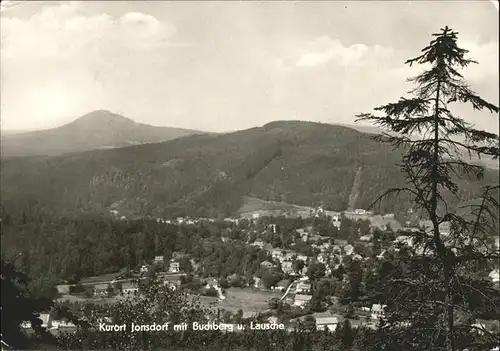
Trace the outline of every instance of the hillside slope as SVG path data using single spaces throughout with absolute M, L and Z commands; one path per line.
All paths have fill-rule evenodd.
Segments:
M 351 205 L 357 208 L 365 208 L 388 187 L 405 184 L 402 175 L 396 166 L 400 156 L 386 145 L 378 143 L 367 135 L 346 127 L 298 121 L 271 122 L 262 127 L 221 135 L 195 135 L 160 143 L 107 150 L 99 150 L 54 157 L 31 157 L 2 160 L 1 204 L 9 211 L 23 211 L 72 215 L 88 212 L 116 210 L 125 215 L 148 215 L 170 217 L 186 215 L 197 216 L 228 216 L 236 213 L 242 202 L 242 196 L 247 195 L 269 201 L 279 201 L 306 206 L 322 205 L 331 210 L 346 210 L 353 187 L 357 196 Z M 479 192 L 481 184 L 460 179 L 461 199 L 474 198 Z M 386 202 L 381 211 L 403 210 L 411 206 L 403 197 Z M 487 173 L 484 183 L 498 181 L 497 173 Z
M 89 113 L 72 122 L 60 127 L 46 130 L 2 135 L 2 156 L 6 157 L 15 156 L 48 155 L 56 155 L 73 152 L 79 152 L 103 148 L 115 148 L 145 143 L 165 141 L 184 136 L 202 133 L 197 131 L 166 127 L 157 127 L 145 124 L 137 123 L 130 119 L 104 110 Z

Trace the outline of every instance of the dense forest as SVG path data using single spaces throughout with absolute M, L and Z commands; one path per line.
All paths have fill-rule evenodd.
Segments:
M 352 205 L 358 208 L 367 208 L 388 187 L 404 184 L 403 176 L 396 165 L 401 154 L 372 139 L 370 135 L 345 127 L 317 123 L 284 121 L 270 123 L 265 126 L 223 135 L 196 135 L 162 143 L 142 145 L 110 150 L 100 150 L 54 157 L 28 157 L 3 160 L 1 186 L 2 205 L 9 211 L 34 216 L 73 216 L 85 213 L 100 213 L 115 210 L 125 216 L 150 215 L 157 217 L 174 218 L 178 216 L 209 217 L 215 218 L 235 215 L 242 204 L 242 195 L 248 195 L 267 200 L 273 200 L 308 206 L 323 205 L 330 210 L 346 210 L 351 193 L 355 201 Z M 481 185 L 491 183 L 498 179 L 496 172 L 490 171 L 481 183 L 458 178 L 461 195 L 449 202 L 453 204 L 479 196 Z M 385 200 L 376 210 L 383 212 L 403 212 L 412 206 L 405 196 Z M 358 180 L 354 181 L 357 172 Z

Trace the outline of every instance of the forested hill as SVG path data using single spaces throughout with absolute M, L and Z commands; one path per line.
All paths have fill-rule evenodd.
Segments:
M 79 215 L 86 212 L 117 210 L 124 215 L 147 215 L 173 217 L 185 215 L 211 217 L 233 215 L 242 204 L 242 195 L 248 195 L 266 200 L 277 200 L 300 205 L 313 206 L 323 204 L 327 209 L 346 210 L 351 192 L 357 193 L 354 207 L 365 208 L 388 187 L 403 184 L 403 177 L 395 164 L 399 161 L 399 154 L 386 145 L 376 142 L 368 135 L 347 127 L 296 121 L 271 122 L 265 126 L 222 135 L 195 135 L 169 141 L 108 150 L 99 150 L 54 157 L 31 157 L 2 160 L 1 194 L 3 210 L 12 213 L 56 215 Z M 481 184 L 464 180 L 460 180 L 461 201 L 477 196 Z M 383 211 L 403 210 L 411 206 L 402 197 L 386 203 Z M 498 174 L 488 172 L 484 183 L 498 182 Z M 353 182 L 358 171 L 358 180 Z
M 97 149 L 122 147 L 152 142 L 160 142 L 192 134 L 202 134 L 202 132 L 191 130 L 168 127 L 159 127 L 135 122 L 129 118 L 104 110 L 99 110 L 85 114 L 72 122 L 57 128 L 20 133 L 8 133 L 2 132 L 2 157 L 42 155 L 58 155 L 73 152 L 79 152 Z

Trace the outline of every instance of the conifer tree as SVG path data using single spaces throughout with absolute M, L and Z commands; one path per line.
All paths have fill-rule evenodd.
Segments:
M 486 310 L 499 311 L 498 291 L 486 282 L 477 280 L 475 273 L 493 260 L 499 258 L 499 252 L 487 245 L 486 238 L 496 233 L 498 220 L 498 183 L 486 186 L 478 200 L 455 210 L 447 205 L 450 197 L 460 197 L 459 179 L 465 177 L 483 180 L 485 171 L 483 166 L 471 162 L 471 156 L 499 158 L 499 138 L 497 134 L 480 130 L 452 112 L 453 103 L 462 103 L 471 105 L 473 109 L 498 114 L 498 107 L 486 101 L 471 89 L 460 72 L 464 68 L 476 62 L 466 57 L 468 51 L 457 46 L 458 33 L 445 26 L 422 51 L 420 56 L 406 61 L 408 65 L 420 64 L 426 68 L 421 74 L 408 80 L 417 86 L 409 93 L 413 95 L 374 109 L 384 115 L 360 114 L 357 120 L 367 120 L 389 131 L 375 138 L 380 141 L 389 143 L 402 151 L 401 170 L 405 173 L 407 187 L 390 189 L 377 199 L 376 204 L 389 196 L 409 194 L 416 210 L 431 222 L 430 226 L 412 234 L 414 253 L 401 261 L 406 267 L 395 272 L 387 281 L 392 295 L 388 299 L 388 323 L 384 323 L 384 328 L 393 332 L 403 349 L 436 349 L 457 350 L 457 342 L 461 346 L 478 342 L 469 338 L 475 319 L 484 318 Z M 490 339 L 486 338 L 482 347 L 490 347 L 494 336 Z M 443 227 L 449 223 L 449 233 L 444 233 Z M 385 335 L 385 345 L 392 344 Z

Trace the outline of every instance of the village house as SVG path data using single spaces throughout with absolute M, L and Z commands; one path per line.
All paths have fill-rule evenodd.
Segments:
M 142 265 L 140 269 L 140 273 L 147 273 L 149 270 L 148 266 L 146 265 Z
M 271 250 L 271 255 L 273 259 L 279 259 L 277 260 L 283 259 L 283 252 L 282 254 L 283 249 L 280 249 L 279 248 Z
M 372 320 L 376 320 L 385 318 L 384 311 L 387 305 L 373 304 L 371 308 L 371 318 Z
M 38 318 L 42 321 L 41 327 L 49 329 L 52 328 L 52 323 L 53 321 L 51 315 L 48 313 L 41 313 Z M 32 329 L 32 326 L 30 321 L 23 321 L 21 324 L 21 328 L 24 329 Z
M 374 235 L 369 234 L 368 235 L 364 235 L 359 238 L 360 240 L 364 242 L 368 242 L 372 240 L 373 236 Z
M 274 264 L 268 261 L 264 261 L 260 264 L 261 266 L 262 267 L 268 269 L 269 269 L 274 267 Z
M 122 284 L 122 293 L 127 294 L 134 294 L 138 292 L 139 290 L 138 284 L 137 284 L 133 282 L 126 282 Z
M 295 296 L 294 303 L 295 306 L 303 308 L 308 304 L 312 297 L 313 296 L 307 295 L 296 294 Z
M 278 318 L 275 316 L 271 316 L 267 319 L 268 323 L 273 324 L 279 323 L 278 322 Z
M 262 279 L 258 277 L 254 277 L 254 282 L 253 287 L 257 289 L 259 289 L 263 288 L 263 284 Z
M 336 213 L 330 216 L 332 217 L 331 221 L 332 225 L 338 229 L 340 229 L 341 223 L 341 215 L 337 213 Z
M 282 271 L 286 274 L 292 274 L 294 273 L 293 264 L 291 261 L 286 261 L 281 264 Z
M 39 318 L 42 322 L 41 327 L 46 328 L 48 329 L 52 327 L 52 319 L 50 314 L 48 313 L 43 313 L 39 315 Z
M 500 272 L 497 268 L 489 273 L 489 277 L 492 281 L 494 284 L 498 284 L 500 280 Z
M 311 284 L 302 281 L 298 283 L 297 284 L 295 291 L 296 294 L 309 294 L 311 290 Z
M 327 330 L 332 332 L 335 331 L 338 324 L 338 320 L 337 317 L 319 317 L 317 318 L 316 319 L 316 328 L 318 331 L 322 331 Z
M 257 240 L 251 244 L 251 246 L 258 247 L 261 249 L 264 247 L 265 243 L 261 240 L 259 240 L 261 239 Z
M 61 294 L 65 295 L 70 293 L 70 285 L 64 284 L 62 285 L 57 285 L 56 288 L 58 293 Z
M 215 278 L 210 278 L 206 280 L 206 282 L 205 289 L 209 289 L 213 288 L 214 289 L 219 289 L 218 282 Z
M 305 263 L 307 263 L 308 259 L 308 257 L 304 255 L 301 254 L 297 255 L 297 256 L 296 260 L 300 260 L 304 262 Z
M 166 286 L 168 286 L 174 290 L 181 286 L 181 275 L 171 276 L 168 275 L 164 273 L 158 275 L 158 279 L 163 281 L 163 285 Z
M 58 320 L 53 320 L 51 324 L 51 329 L 76 329 L 76 325 L 65 318 L 62 319 Z
M 347 245 L 343 247 L 343 249 L 346 255 L 352 255 L 354 252 L 354 247 L 352 245 L 348 244 Z
M 108 296 L 108 291 L 109 285 L 107 284 L 98 284 L 94 286 L 93 295 L 96 296 Z
M 179 262 L 174 261 L 172 260 L 169 265 L 169 269 L 168 272 L 171 273 L 179 273 L 180 269 L 180 267 Z

